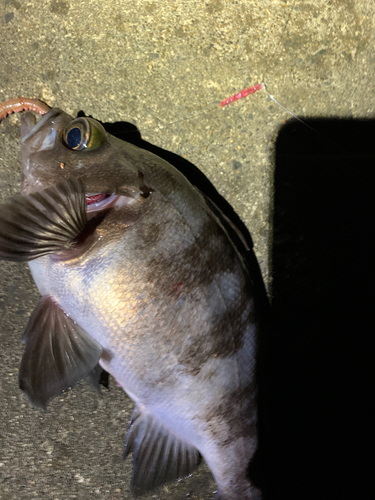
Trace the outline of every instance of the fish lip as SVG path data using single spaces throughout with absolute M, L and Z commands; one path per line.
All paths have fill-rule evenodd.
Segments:
M 91 215 L 101 211 L 107 210 L 111 208 L 118 210 L 123 207 L 132 205 L 138 202 L 139 196 L 133 197 L 135 198 L 117 194 L 113 194 L 102 200 L 97 203 L 93 203 L 86 207 L 87 214 L 91 216 Z M 103 193 L 87 193 L 86 196 L 91 196 L 99 194 L 105 194 Z
M 46 123 L 52 119 L 54 117 L 62 112 L 60 109 L 56 108 L 52 108 L 44 115 L 41 118 L 29 131 L 26 126 L 23 129 L 21 126 L 21 144 L 22 144 L 26 141 L 34 134 Z M 21 119 L 22 121 L 22 116 Z
M 90 214 L 107 209 L 111 208 L 118 202 L 121 197 L 122 196 L 114 194 L 96 203 L 92 203 L 92 204 L 87 206 L 86 209 L 87 213 Z M 101 193 L 88 193 L 87 192 L 86 197 L 95 195 Z

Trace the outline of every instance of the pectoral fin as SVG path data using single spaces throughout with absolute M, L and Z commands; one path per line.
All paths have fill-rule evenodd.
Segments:
M 71 178 L 54 186 L 26 196 L 19 195 L 15 196 L 6 204 L 0 207 L 0 259 L 16 261 L 29 261 L 47 254 L 59 252 L 70 248 L 74 240 L 83 230 L 87 222 L 86 213 L 86 200 L 84 187 L 81 181 Z
M 174 434 L 157 419 L 136 407 L 131 418 L 124 448 L 124 458 L 133 452 L 133 470 L 130 488 L 134 496 L 142 495 L 147 491 L 171 481 L 188 475 L 196 469 L 202 459 L 198 450 L 180 437 Z
M 95 341 L 67 315 L 61 309 L 49 296 L 44 296 L 31 315 L 22 339 L 26 345 L 19 372 L 19 385 L 33 404 L 44 408 L 49 399 L 59 394 L 82 379 L 88 376 L 97 365 L 102 352 L 101 346 Z

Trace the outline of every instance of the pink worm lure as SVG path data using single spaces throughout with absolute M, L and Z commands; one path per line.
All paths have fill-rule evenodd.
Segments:
M 240 92 L 232 96 L 227 98 L 220 102 L 220 107 L 223 107 L 231 103 L 247 96 L 251 94 L 264 88 L 264 84 L 258 84 L 256 85 L 243 90 Z
M 33 111 L 43 115 L 48 112 L 51 108 L 43 102 L 36 99 L 21 97 L 18 98 L 10 99 L 0 104 L 0 121 L 4 119 L 8 115 L 14 112 L 29 111 Z

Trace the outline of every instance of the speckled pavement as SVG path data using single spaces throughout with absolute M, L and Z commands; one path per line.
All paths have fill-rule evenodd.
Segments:
M 0 6 L 0 101 L 22 95 L 39 98 L 72 114 L 81 110 L 103 121 L 130 121 L 138 127 L 145 140 L 184 157 L 199 167 L 233 206 L 252 233 L 256 251 L 265 279 L 269 283 L 269 252 L 274 145 L 278 130 L 291 116 L 262 90 L 221 109 L 219 101 L 247 87 L 264 81 L 269 92 L 284 106 L 300 117 L 373 117 L 375 100 L 374 3 L 367 0 L 284 1 L 274 0 L 155 1 L 137 0 L 38 1 L 2 0 Z M 39 296 L 26 265 L 0 262 L 0 499 L 86 499 L 117 500 L 129 498 L 130 461 L 123 463 L 121 457 L 125 431 L 132 407 L 131 402 L 111 379 L 111 388 L 100 397 L 83 384 L 52 401 L 45 412 L 31 408 L 18 388 L 17 373 L 23 349 L 20 337 Z M 0 196 L 3 201 L 20 188 L 19 116 L 12 116 L 0 124 Z M 204 465 L 191 478 L 162 488 L 146 498 L 208 500 L 214 498 L 215 484 Z

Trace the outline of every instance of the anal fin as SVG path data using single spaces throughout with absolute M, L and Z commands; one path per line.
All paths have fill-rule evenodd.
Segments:
M 130 488 L 134 496 L 139 496 L 152 489 L 192 473 L 200 464 L 201 456 L 197 449 L 165 427 L 158 419 L 136 407 L 133 412 L 129 425 L 124 448 L 124 458 L 133 452 L 133 470 Z
M 44 296 L 31 315 L 22 339 L 26 345 L 19 372 L 19 385 L 33 404 L 44 408 L 49 399 L 61 393 L 82 379 L 90 375 L 97 365 L 102 352 L 101 346 L 94 340 L 76 323 L 48 296 Z

